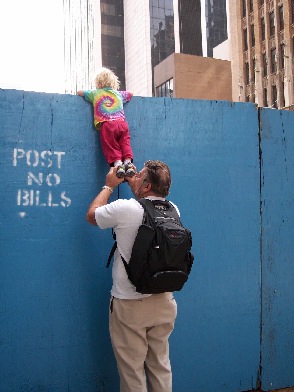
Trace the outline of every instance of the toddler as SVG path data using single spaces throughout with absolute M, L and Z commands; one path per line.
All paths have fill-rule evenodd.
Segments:
M 100 138 L 103 153 L 107 161 L 110 166 L 118 166 L 116 174 L 119 178 L 127 176 L 132 177 L 135 173 L 135 167 L 133 164 L 133 155 L 130 140 L 130 134 L 128 124 L 124 116 L 123 104 L 131 100 L 133 94 L 128 91 L 118 91 L 120 83 L 116 75 L 110 70 L 106 68 L 102 68 L 97 75 L 95 79 L 96 90 L 79 90 L 77 94 L 84 97 L 87 101 L 93 104 L 94 110 L 94 125 L 96 129 L 100 131 Z

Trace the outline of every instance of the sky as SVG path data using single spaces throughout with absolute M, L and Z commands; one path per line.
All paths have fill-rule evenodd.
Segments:
M 19 90 L 64 93 L 63 20 L 63 0 L 2 0 L 0 3 L 0 88 L 10 88 Z

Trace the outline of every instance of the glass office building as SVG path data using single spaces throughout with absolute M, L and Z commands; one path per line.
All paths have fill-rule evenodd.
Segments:
M 200 0 L 178 0 L 179 27 L 180 53 L 201 56 L 203 55 L 202 44 L 201 14 L 201 5 Z
M 174 30 L 174 21 L 173 0 L 150 0 L 149 4 L 150 10 L 150 27 L 151 49 L 152 65 L 153 67 L 158 64 L 168 56 L 173 53 L 175 49 Z
M 71 75 L 68 79 L 70 86 L 67 91 L 74 92 L 77 85 L 81 88 L 91 80 L 95 75 L 94 69 L 100 66 L 108 67 L 116 73 L 120 80 L 122 89 L 126 88 L 137 95 L 148 96 L 154 95 L 153 71 L 155 66 L 174 53 L 181 53 L 202 56 L 203 51 L 202 44 L 203 37 L 202 30 L 206 28 L 208 55 L 212 56 L 212 49 L 227 38 L 226 25 L 226 13 L 225 0 L 103 0 L 64 0 L 64 4 L 67 23 L 65 44 L 66 60 L 66 74 Z M 201 27 L 201 7 L 206 2 L 206 25 Z
M 227 19 L 226 4 L 226 0 L 206 0 L 205 3 L 206 30 L 207 48 L 207 57 L 213 57 L 213 49 L 221 43 L 228 39 L 227 28 Z
M 125 58 L 124 35 L 124 13 L 123 0 L 101 0 L 100 6 L 101 12 L 101 43 L 102 65 L 113 70 L 118 77 L 121 83 L 121 89 L 125 91 Z
M 153 81 L 153 77 L 154 67 L 158 64 L 165 59 L 175 51 L 174 23 L 173 0 L 149 0 L 150 18 L 150 28 L 151 50 L 152 72 L 152 79 Z M 154 96 L 154 88 L 152 88 L 152 92 Z M 152 81 L 152 86 L 155 84 Z

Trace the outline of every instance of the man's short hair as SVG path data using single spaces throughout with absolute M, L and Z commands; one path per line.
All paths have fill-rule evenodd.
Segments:
M 164 162 L 157 160 L 149 160 L 145 162 L 144 166 L 147 170 L 147 176 L 146 180 L 151 184 L 151 189 L 157 196 L 162 197 L 166 197 L 169 193 L 170 188 L 171 184 L 171 176 L 169 168 Z

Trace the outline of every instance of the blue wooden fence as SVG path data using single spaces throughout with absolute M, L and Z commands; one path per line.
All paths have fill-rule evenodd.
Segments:
M 262 327 L 261 332 L 262 340 L 261 351 L 262 373 L 263 385 L 265 389 L 273 389 L 282 386 L 294 385 L 294 309 L 293 305 L 294 293 L 294 188 L 294 112 L 267 110 L 261 110 L 260 123 L 262 141 L 261 145 L 262 163 L 261 177 L 262 185 L 261 190 L 262 212 L 262 248 Z
M 161 159 L 170 166 L 173 178 L 170 198 L 180 207 L 182 220 L 192 231 L 195 265 L 185 289 L 176 295 L 179 313 L 171 341 L 171 357 L 174 381 L 174 392 L 232 392 L 250 390 L 260 385 L 267 390 L 294 385 L 294 346 L 293 223 L 294 155 L 293 112 L 265 109 L 259 110 L 252 104 L 174 99 L 134 97 L 125 108 L 130 127 L 136 165 L 139 169 L 147 159 Z M 111 231 L 101 231 L 85 222 L 85 214 L 89 204 L 102 187 L 108 169 L 101 152 L 99 133 L 92 128 L 92 107 L 78 96 L 35 93 L 0 89 L 0 192 L 1 196 L 0 239 L 0 392 L 31 391 L 115 392 L 119 390 L 118 376 L 108 333 L 108 306 L 111 276 L 105 265 L 112 242 Z M 128 186 L 123 183 L 111 198 L 132 197 Z

